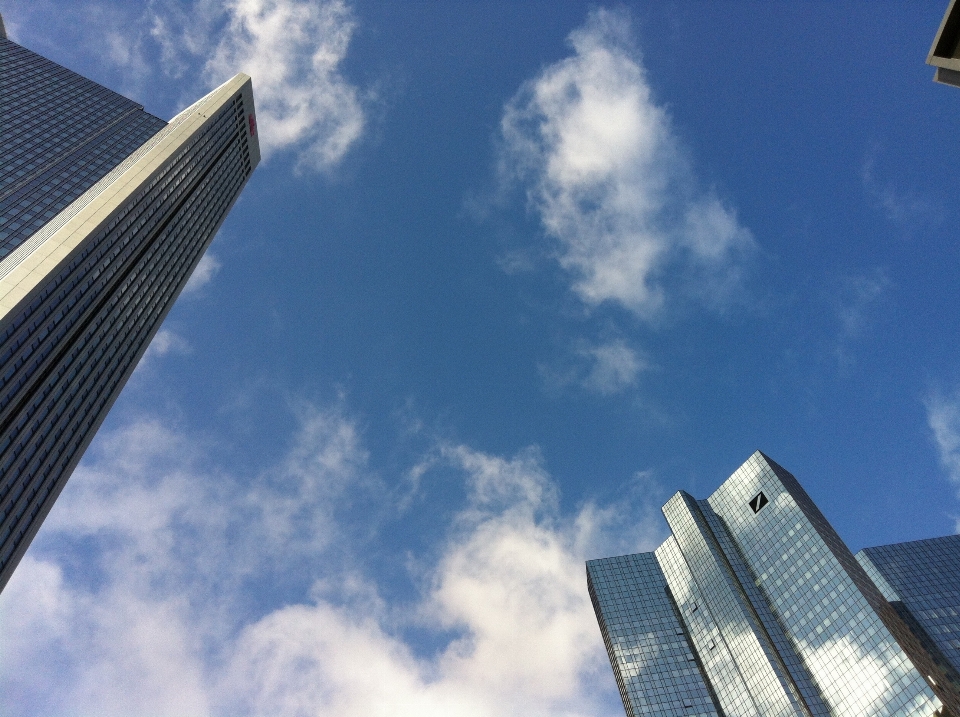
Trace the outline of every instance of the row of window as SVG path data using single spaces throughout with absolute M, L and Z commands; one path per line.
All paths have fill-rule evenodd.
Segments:
M 4 68 L 0 82 L 1 123 L 0 136 L 0 258 L 12 251 L 164 126 L 164 121 L 143 112 L 140 105 L 11 42 L 5 42 L 0 45 L 0 63 Z
M 157 204 L 156 197 L 160 195 L 159 205 L 168 206 L 172 200 L 169 187 L 182 184 L 184 173 L 195 173 L 199 169 L 208 176 L 181 203 L 175 217 L 166 217 L 166 226 L 152 245 L 135 260 L 140 263 L 148 262 L 145 268 L 131 270 L 124 283 L 106 297 L 94 317 L 82 317 L 88 329 L 79 343 L 71 344 L 72 351 L 60 360 L 60 371 L 50 374 L 56 367 L 46 370 L 53 378 L 40 393 L 39 400 L 19 411 L 19 422 L 0 445 L 0 455 L 11 455 L 4 462 L 4 473 L 11 478 L 21 475 L 14 492 L 5 502 L 4 518 L 0 533 L 5 538 L 13 533 L 13 540 L 8 541 L 1 557 L 5 562 L 30 527 L 28 518 L 36 515 L 45 497 L 49 495 L 65 464 L 52 471 L 48 454 L 40 454 L 31 467 L 27 465 L 58 419 L 63 423 L 64 410 L 82 384 L 101 385 L 108 361 L 116 355 L 121 342 L 128 355 L 127 363 L 137 354 L 165 311 L 165 306 L 150 303 L 148 299 L 156 293 L 156 288 L 145 296 L 128 287 L 139 275 L 141 283 L 149 279 L 155 284 L 157 271 L 151 262 L 158 247 L 167 255 L 172 251 L 181 252 L 173 257 L 167 256 L 161 264 L 169 268 L 158 275 L 161 280 L 169 275 L 170 265 L 180 267 L 180 274 L 166 283 L 160 296 L 166 303 L 186 280 L 189 271 L 225 214 L 245 178 L 239 132 L 229 130 L 231 124 L 236 127 L 236 106 L 226 109 L 208 129 L 220 130 L 220 141 L 213 142 L 220 150 L 206 162 L 196 160 L 198 154 L 203 160 L 211 153 L 198 140 L 209 138 L 211 131 L 204 132 L 187 152 L 182 153 L 170 165 L 178 170 L 176 174 L 163 173 L 148 189 L 152 192 L 153 200 L 141 191 L 121 214 L 68 268 L 5 332 L 5 344 L 33 312 L 41 311 L 41 321 L 32 321 L 14 340 L 14 346 L 23 346 L 28 338 L 34 339 L 27 350 L 41 349 L 40 343 L 47 345 L 47 354 L 62 343 L 64 328 L 56 326 L 56 319 L 63 320 L 66 314 L 62 310 L 54 317 L 55 321 L 39 335 L 40 323 L 73 295 L 75 302 L 84 295 L 82 291 L 61 291 L 52 304 L 41 310 L 41 306 L 71 273 L 81 272 L 70 284 L 75 287 L 82 278 L 87 286 L 99 278 L 100 289 L 88 292 L 81 308 L 70 312 L 75 323 L 98 294 L 103 291 L 109 276 L 100 276 L 104 270 L 98 259 L 125 239 L 129 245 L 131 236 L 150 233 L 145 221 L 134 216 L 122 221 L 137 204 Z M 122 342 L 114 333 L 107 335 L 105 321 L 111 324 L 122 310 L 121 301 L 130 308 L 123 316 L 128 318 L 134 307 L 140 320 L 139 341 Z M 90 357 L 92 351 L 91 366 L 101 366 L 94 375 L 89 367 L 84 375 L 77 375 L 82 357 Z M 113 238 L 89 261 L 84 261 L 95 248 L 94 244 L 103 242 L 107 233 Z M 50 396 L 45 414 L 30 419 L 43 399 Z M 215 162 L 217 170 L 212 173 L 202 165 L 219 158 L 223 160 Z M 109 405 L 112 388 L 99 403 L 101 409 Z M 110 372 L 119 381 L 128 366 L 122 370 L 116 367 Z M 107 341 L 100 350 L 98 336 L 106 336 Z M 52 339 L 42 340 L 59 327 L 59 333 Z M 178 261 L 176 257 L 188 250 L 193 253 Z M 20 458 L 19 467 L 11 471 L 12 461 Z M 10 446 L 13 435 L 20 439 L 11 450 Z M 32 363 L 32 371 L 36 371 L 41 361 Z M 71 395 L 63 399 L 65 389 L 71 389 Z M 223 152 L 231 145 L 234 150 L 224 156 Z M 34 420 L 33 426 L 26 427 L 25 420 Z M 117 257 L 113 253 L 113 266 L 117 267 Z M 42 427 L 44 432 L 38 436 L 33 434 Z M 168 182 L 157 185 L 165 176 Z M 93 344 L 83 348 L 92 339 Z M 59 432 L 53 442 L 59 440 Z
M 5 170 L 16 165 L 19 157 L 33 154 L 38 137 L 47 137 L 46 142 L 56 147 L 65 142 L 69 144 L 76 135 L 91 131 L 91 126 L 109 125 L 131 111 L 142 110 L 142 106 L 89 80 L 12 43 L 5 43 L 0 49 L 0 62 L 4 63 L 4 72 L 0 80 L 0 99 L 3 109 L 4 137 L 9 151 L 0 159 Z M 12 53 L 31 56 L 31 71 L 15 70 L 8 65 Z M 47 80 L 51 75 L 60 76 L 64 82 L 54 87 Z
M 142 113 L 137 121 L 114 130 L 97 141 L 110 146 L 110 151 L 93 157 L 89 147 L 81 147 L 32 175 L 28 181 L 0 201 L 0 257 L 10 253 L 30 237 L 52 218 L 118 165 L 158 130 L 158 124 Z
M 219 180 L 219 185 L 212 185 L 216 195 L 211 197 L 202 185 L 192 196 L 193 202 L 204 210 L 204 217 L 195 217 L 191 207 L 179 213 L 174 232 L 160 237 L 153 245 L 154 249 L 140 260 L 141 266 L 130 272 L 125 284 L 111 296 L 111 301 L 98 312 L 98 318 L 86 336 L 93 341 L 81 353 L 89 358 L 89 367 L 84 375 L 61 382 L 61 392 L 50 399 L 50 410 L 54 407 L 65 388 L 75 395 L 81 385 L 93 386 L 100 399 L 97 411 L 105 410 L 124 375 L 134 367 L 130 363 L 143 347 L 179 286 L 185 282 L 205 246 L 204 237 L 209 241 L 239 188 L 241 172 L 240 158 L 234 153 L 233 161 L 221 165 L 219 174 L 205 183 Z M 15 514 L 19 522 L 9 530 L 19 530 L 17 536 L 5 546 L 3 560 L 7 560 L 30 525 L 25 515 L 36 516 L 43 499 L 52 492 L 52 486 L 62 475 L 52 470 L 46 451 L 40 452 L 36 448 L 50 432 L 62 413 L 62 409 L 52 418 L 41 416 L 34 428 L 45 426 L 44 432 L 35 438 L 22 460 L 28 462 L 33 453 L 37 453 L 35 464 L 26 474 Z M 134 338 L 124 339 L 124 324 L 134 321 Z M 106 377 L 113 378 L 105 391 L 103 384 Z M 0 535 L 5 538 L 9 531 L 3 530 Z M 54 444 L 59 438 L 59 432 L 53 439 Z M 84 427 L 91 428 L 92 421 Z

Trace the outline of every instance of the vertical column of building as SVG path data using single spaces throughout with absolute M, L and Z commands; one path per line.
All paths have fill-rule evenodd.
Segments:
M 717 619 L 713 615 L 709 601 L 700 589 L 693 577 L 675 538 L 671 536 L 655 551 L 655 555 L 666 579 L 672 597 L 689 636 L 690 643 L 700 660 L 704 674 L 716 696 L 717 702 L 725 715 L 737 715 L 743 717 L 760 717 L 762 713 L 751 693 L 738 665 L 720 632 Z
M 588 588 L 607 651 L 628 717 L 641 717 L 652 714 L 662 717 L 716 717 L 720 714 L 668 593 L 665 580 L 657 561 L 652 553 L 643 553 L 587 562 Z
M 770 608 L 832 713 L 838 717 L 913 715 L 930 717 L 942 704 L 887 627 L 880 614 L 883 609 L 892 610 L 794 478 L 757 452 L 709 498 L 710 507 L 721 517 Z
M 800 701 L 773 648 L 756 618 L 695 500 L 685 492 L 678 492 L 664 505 L 663 510 L 697 590 L 705 599 L 705 605 L 714 624 L 710 640 L 723 643 L 734 662 L 758 713 L 766 717 L 778 716 L 809 717 L 809 712 Z M 710 664 L 705 659 L 708 675 L 719 695 L 718 680 L 710 672 Z M 665 569 L 672 590 L 675 584 Z
M 718 544 L 756 621 L 760 625 L 766 641 L 773 647 L 774 657 L 779 667 L 790 679 L 790 686 L 795 692 L 796 699 L 815 717 L 831 717 L 830 710 L 793 647 L 767 602 L 763 594 L 755 584 L 756 580 L 722 520 L 713 510 L 707 500 L 697 501 L 703 516 Z

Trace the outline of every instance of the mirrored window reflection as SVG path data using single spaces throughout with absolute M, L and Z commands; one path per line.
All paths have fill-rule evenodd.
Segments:
M 701 674 L 697 661 L 670 595 L 661 568 L 652 552 L 591 561 L 587 565 L 588 585 L 627 714 L 636 717 L 653 714 L 669 717 L 719 717 L 708 687 Z
M 650 631 L 637 633 L 639 615 L 651 614 L 643 601 L 664 582 L 666 595 L 706 691 L 720 714 L 822 717 L 933 717 L 950 697 L 926 669 L 904 639 L 896 613 L 793 476 L 758 451 L 705 501 L 678 492 L 662 508 L 673 533 L 652 555 L 660 569 L 655 572 L 647 554 L 588 562 L 591 594 L 628 715 L 660 713 L 638 710 L 638 705 L 660 704 L 653 695 L 664 684 L 653 678 L 652 645 L 676 639 Z M 895 567 L 906 558 L 891 550 L 877 558 L 892 577 L 884 589 L 889 600 L 896 591 L 900 612 L 922 614 L 927 622 L 915 630 L 942 636 L 944 645 L 960 649 L 960 556 L 953 561 L 933 544 L 923 556 L 931 571 L 953 570 L 956 580 L 935 594 L 931 580 L 919 580 L 909 608 L 899 589 L 889 585 L 915 577 Z M 647 579 L 630 575 L 629 561 L 642 561 Z M 634 699 L 629 685 L 642 685 L 655 691 Z M 868 562 L 871 575 L 879 575 L 876 564 Z

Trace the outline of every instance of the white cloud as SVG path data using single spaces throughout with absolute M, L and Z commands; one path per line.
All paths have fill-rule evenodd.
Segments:
M 576 342 L 570 355 L 559 359 L 552 364 L 542 363 L 537 367 L 547 389 L 561 389 L 576 385 L 590 392 L 608 396 L 624 392 L 637 386 L 641 373 L 652 368 L 644 356 L 621 338 L 604 340 L 596 344 L 583 340 Z
M 192 347 L 186 339 L 169 328 L 161 328 L 147 347 L 136 368 L 136 372 L 142 372 L 158 358 L 169 355 L 189 355 L 192 351 Z
M 144 359 L 150 356 L 164 356 L 171 353 L 182 354 L 190 353 L 192 348 L 187 340 L 169 329 L 161 328 L 154 337 L 144 355 Z
M 201 258 L 183 289 L 181 296 L 195 294 L 212 280 L 221 267 L 220 261 L 208 250 Z
M 240 713 L 319 714 L 345 717 L 357 714 L 434 715 L 593 714 L 595 688 L 584 679 L 603 667 L 605 659 L 586 591 L 580 539 L 591 525 L 556 524 L 556 488 L 543 471 L 537 454 L 528 452 L 510 460 L 484 455 L 460 446 L 444 448 L 443 457 L 465 473 L 469 491 L 468 505 L 456 516 L 454 531 L 428 575 L 428 588 L 417 608 L 423 626 L 435 630 L 452 630 L 460 635 L 429 659 L 415 657 L 409 646 L 372 613 L 322 602 L 281 609 L 248 628 L 238 642 L 224 691 L 240 696 Z
M 861 169 L 861 177 L 864 189 L 871 204 L 885 215 L 887 219 L 903 228 L 910 234 L 927 227 L 935 227 L 941 225 L 946 217 L 944 208 L 928 197 L 920 196 L 914 191 L 905 191 L 895 186 L 894 182 L 878 177 L 877 164 L 879 150 L 875 147 L 867 154 Z
M 640 373 L 648 367 L 648 363 L 622 340 L 615 340 L 600 345 L 587 347 L 581 350 L 581 355 L 588 359 L 591 364 L 589 372 L 582 381 L 584 387 L 602 394 L 614 394 L 635 386 Z
M 754 246 L 751 234 L 737 222 L 735 213 L 712 194 L 699 191 L 664 108 L 655 103 L 637 54 L 629 39 L 629 19 L 625 13 L 602 10 L 591 14 L 586 24 L 569 36 L 575 54 L 550 66 L 522 88 L 506 107 L 501 127 L 505 145 L 503 171 L 525 183 L 531 205 L 537 211 L 547 234 L 558 242 L 557 260 L 573 276 L 573 289 L 588 306 L 612 301 L 646 318 L 653 318 L 667 301 L 668 269 L 682 275 L 683 290 L 711 303 L 726 296 L 738 282 L 740 257 Z
M 366 507 L 344 519 L 344 510 L 367 496 L 384 501 L 389 494 L 370 472 L 355 424 L 338 411 L 304 410 L 297 439 L 286 457 L 273 468 L 244 480 L 210 465 L 211 447 L 152 421 L 141 421 L 99 438 L 92 454 L 72 479 L 35 544 L 0 598 L 0 711 L 49 715 L 319 715 L 345 717 L 356 715 L 617 715 L 616 693 L 585 587 L 583 560 L 609 550 L 651 548 L 662 530 L 644 508 L 638 517 L 625 505 L 585 506 L 569 517 L 560 514 L 558 491 L 534 449 L 507 460 L 455 445 L 442 445 L 428 464 L 462 477 L 468 494 L 442 541 L 418 559 L 424 567 L 414 577 L 421 588 L 412 603 L 391 603 L 363 567 L 364 545 L 355 549 L 348 568 L 334 557 L 380 519 Z M 425 653 L 405 633 L 409 626 L 439 636 L 439 645 Z M 263 595 L 292 575 L 303 584 L 298 597 Z
M 853 338 L 859 336 L 869 324 L 871 314 L 876 308 L 878 303 L 889 290 L 892 284 L 885 270 L 875 267 L 872 271 L 847 277 L 842 280 L 836 300 L 836 309 L 842 332 L 843 338 Z
M 150 0 L 140 3 L 97 2 L 65 3 L 48 0 L 33 0 L 5 16 L 10 31 L 31 26 L 60 26 L 62 34 L 76 39 L 76 50 L 91 54 L 94 62 L 107 63 L 118 70 L 111 82 L 145 103 L 149 112 L 158 112 L 157 102 L 167 102 L 172 94 L 181 108 L 240 71 L 252 75 L 260 144 L 265 157 L 287 151 L 296 158 L 298 169 L 329 172 L 337 167 L 362 136 L 366 127 L 368 102 L 374 93 L 357 88 L 341 72 L 357 23 L 348 0 Z M 78 26 L 97 31 L 76 32 Z
M 299 168 L 327 171 L 337 166 L 362 135 L 366 120 L 359 90 L 345 79 L 340 70 L 356 25 L 349 5 L 342 0 L 230 0 L 224 3 L 198 0 L 185 9 L 174 3 L 155 3 L 148 13 L 152 36 L 160 45 L 164 68 L 173 77 L 184 77 L 189 71 L 191 60 L 202 62 L 204 82 L 213 88 L 241 70 L 252 76 L 261 149 L 265 156 L 288 149 L 296 152 Z
M 349 8 L 342 0 L 319 2 L 298 2 L 294 0 L 237 0 L 228 4 L 230 19 L 224 35 L 206 68 L 207 75 L 215 85 L 240 70 L 254 76 L 262 149 L 267 153 L 293 145 L 298 145 L 301 166 L 317 169 L 328 169 L 337 165 L 364 130 L 364 115 L 356 88 L 345 80 L 339 70 L 356 25 Z
M 271 584 L 297 579 L 304 563 L 316 562 L 334 535 L 350 540 L 350 529 L 337 530 L 337 501 L 348 488 L 361 497 L 371 484 L 353 424 L 336 412 L 305 411 L 296 441 L 283 463 L 248 480 L 208 467 L 204 444 L 152 421 L 140 421 L 98 438 L 91 456 L 77 469 L 31 550 L 0 597 L 0 636 L 5 646 L 0 667 L 0 713 L 16 704 L 18 714 L 143 714 L 200 715 L 216 712 L 215 672 L 209 661 L 223 657 L 218 646 L 242 628 L 256 596 L 246 586 L 259 580 Z
M 138 363 L 134 375 L 140 375 L 159 358 L 169 355 L 189 355 L 192 351 L 192 347 L 188 341 L 171 329 L 161 328 L 154 337 Z
M 947 474 L 948 478 L 960 489 L 960 394 L 945 396 L 939 393 L 933 393 L 926 402 L 928 424 L 932 432 L 938 451 L 940 461 Z
M 855 364 L 855 343 L 874 329 L 883 315 L 883 310 L 890 301 L 893 284 L 886 270 L 881 267 L 876 267 L 868 271 L 839 278 L 825 293 L 825 300 L 831 304 L 838 322 L 838 330 L 833 350 L 839 366 L 848 369 Z

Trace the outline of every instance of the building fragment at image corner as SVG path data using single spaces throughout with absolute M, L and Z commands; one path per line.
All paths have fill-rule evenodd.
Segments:
M 883 717 L 960 715 L 960 535 L 866 549 L 854 556 L 794 477 L 765 455 L 757 451 L 705 501 L 679 491 L 662 508 L 672 534 L 656 551 L 588 561 L 587 585 L 626 712 L 631 717 L 658 715 L 665 717 Z
M 955 0 L 950 0 L 927 56 L 926 62 L 936 68 L 934 76 L 934 80 L 941 83 L 960 87 L 960 4 Z

